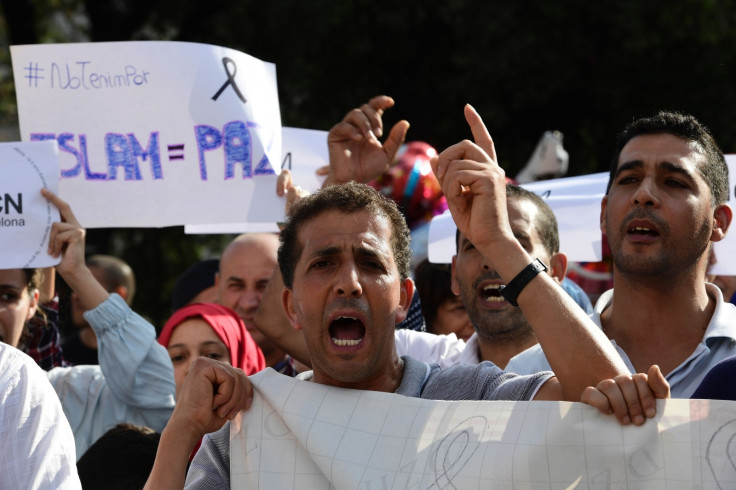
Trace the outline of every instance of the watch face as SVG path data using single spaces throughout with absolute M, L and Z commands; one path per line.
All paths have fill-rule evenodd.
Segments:
M 537 258 L 532 263 L 535 267 L 538 272 L 548 271 L 548 268 L 541 260 Z

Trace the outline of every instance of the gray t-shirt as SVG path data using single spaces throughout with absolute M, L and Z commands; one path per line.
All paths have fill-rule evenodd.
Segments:
M 459 365 L 444 369 L 435 364 L 431 365 L 404 355 L 404 370 L 401 382 L 395 393 L 410 397 L 437 400 L 499 400 L 522 401 L 531 400 L 544 382 L 553 377 L 553 373 L 548 371 L 523 376 L 501 370 L 493 363 L 485 361 L 475 365 Z M 230 426 L 229 422 L 216 432 L 205 435 L 200 448 L 190 466 L 186 480 L 185 489 L 210 489 L 215 490 L 230 487 Z M 308 381 L 312 379 L 312 371 L 299 374 L 298 379 Z

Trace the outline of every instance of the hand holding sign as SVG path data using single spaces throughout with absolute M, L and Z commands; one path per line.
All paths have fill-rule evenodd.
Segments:
M 69 205 L 47 189 L 42 189 L 42 195 L 60 211 L 61 222 L 55 222 L 51 229 L 48 252 L 52 257 L 61 257 L 61 261 L 56 268 L 70 287 L 78 296 L 85 310 L 93 309 L 103 302 L 109 295 L 106 289 L 100 284 L 86 265 L 85 258 L 85 241 L 86 231 L 79 223 Z
M 59 168 L 57 146 L 55 142 L 44 142 L 22 143 L 0 143 L 0 181 L 2 185 L 0 192 L 0 241 L 2 248 L 0 255 L 0 269 L 50 267 L 59 261 L 46 253 L 52 222 L 58 219 L 58 212 L 40 195 L 39 190 L 43 188 L 57 190 Z
M 303 197 L 309 195 L 309 191 L 304 189 L 300 186 L 295 184 L 292 174 L 289 170 L 283 169 L 277 180 L 277 196 L 286 197 L 285 216 L 288 216 L 292 206 Z
M 670 398 L 670 386 L 657 365 L 652 365 L 647 373 L 626 374 L 602 381 L 595 387 L 587 387 L 581 397 L 581 402 L 594 406 L 603 414 L 614 414 L 619 422 L 623 425 L 628 425 L 632 422 L 636 425 L 643 425 L 647 419 L 656 416 L 656 399 Z

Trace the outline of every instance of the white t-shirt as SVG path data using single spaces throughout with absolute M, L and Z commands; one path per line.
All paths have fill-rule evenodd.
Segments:
M 396 351 L 399 357 L 406 355 L 430 364 L 435 363 L 444 368 L 460 364 L 478 364 L 477 353 L 475 362 L 461 362 L 467 344 L 453 333 L 446 335 L 437 335 L 432 333 L 416 331 L 408 329 L 396 329 L 395 334 Z

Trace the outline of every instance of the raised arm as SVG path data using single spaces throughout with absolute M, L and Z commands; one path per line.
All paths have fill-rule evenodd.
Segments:
M 172 364 L 165 348 L 158 344 L 154 327 L 130 309 L 117 294 L 110 295 L 94 277 L 84 262 L 84 244 L 85 230 L 78 222 L 67 203 L 51 193 L 45 191 L 43 195 L 59 208 L 63 222 L 53 224 L 50 239 L 50 254 L 63 256 L 57 270 L 79 297 L 86 309 L 85 318 L 93 328 L 98 338 L 100 365 L 53 369 L 48 373 L 48 377 L 57 393 L 74 432 L 79 456 L 112 425 L 123 422 L 145 425 L 159 431 L 164 427 L 174 407 L 175 388 Z
M 162 433 L 152 471 L 144 488 L 161 490 L 172 489 L 181 490 L 184 486 L 189 456 L 200 439 L 206 434 L 216 431 L 243 409 L 250 408 L 253 398 L 253 388 L 244 372 L 227 364 L 200 356 L 192 365 L 182 386 L 174 413 Z
M 512 233 L 508 220 L 505 190 L 505 173 L 497 164 L 495 146 L 479 115 L 468 105 L 464 110 L 476 143 L 466 140 L 448 148 L 432 161 L 432 167 L 441 185 L 454 220 L 458 228 L 492 265 L 507 285 L 536 258 L 530 257 Z M 537 394 L 537 399 L 561 399 L 578 402 L 586 387 L 597 385 L 600 381 L 628 373 L 626 367 L 607 338 L 548 274 L 537 274 L 520 292 L 517 301 L 545 352 L 556 377 L 546 383 Z
M 90 310 L 95 308 L 108 298 L 109 294 L 101 284 L 95 278 L 85 262 L 85 241 L 86 231 L 79 223 L 68 204 L 50 191 L 43 189 L 41 194 L 59 209 L 62 221 L 53 224 L 50 235 L 49 253 L 56 257 L 61 256 L 61 261 L 56 269 L 73 291 L 77 293 L 85 309 Z
M 409 123 L 404 120 L 397 122 L 391 129 L 385 141 L 381 143 L 379 139 L 384 135 L 382 116 L 385 110 L 394 106 L 394 100 L 390 97 L 381 95 L 373 98 L 363 105 L 348 112 L 341 122 L 332 127 L 328 135 L 329 163 L 328 175 L 322 187 L 352 181 L 366 183 L 378 177 L 392 164 L 409 128 Z

